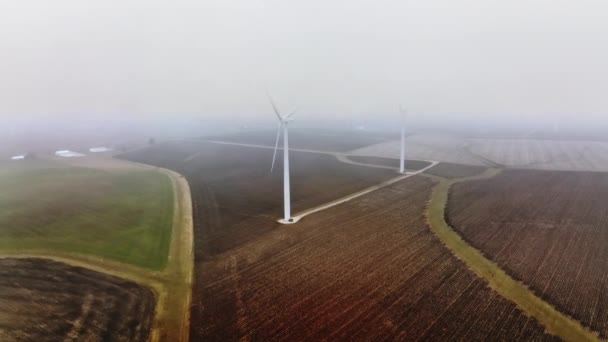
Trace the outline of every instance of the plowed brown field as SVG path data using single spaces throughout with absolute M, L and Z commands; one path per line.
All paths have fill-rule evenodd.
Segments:
M 248 338 L 252 340 L 349 340 L 355 337 L 362 340 L 446 340 L 453 339 L 476 340 L 551 339 L 535 321 L 528 318 L 512 304 L 489 289 L 484 281 L 476 277 L 443 246 L 427 228 L 423 214 L 432 183 L 424 178 L 414 178 L 307 218 L 298 224 L 277 230 L 207 264 L 206 283 L 203 287 L 202 299 L 194 310 L 200 309 L 198 327 L 193 326 L 193 335 L 208 340 Z
M 130 158 L 175 169 L 188 177 L 193 194 L 195 227 L 195 280 L 191 314 L 191 341 L 222 341 L 248 339 L 254 341 L 289 340 L 405 340 L 418 339 L 511 340 L 521 339 L 553 340 L 536 321 L 527 317 L 514 305 L 498 295 L 472 273 L 445 248 L 427 227 L 424 214 L 433 183 L 424 177 L 415 177 L 307 217 L 295 225 L 283 226 L 274 222 L 281 214 L 281 170 L 270 176 L 268 169 L 273 151 L 189 142 L 171 144 L 132 154 Z M 393 171 L 343 164 L 331 156 L 292 152 L 293 199 L 296 211 L 321 204 L 395 176 Z
M 56 341 L 60 340 L 73 341 L 148 341 L 156 301 L 153 292 L 149 289 L 128 281 L 89 270 L 43 259 L 28 259 L 0 258 L 0 341 Z
M 483 252 L 503 269 L 530 287 L 538 296 L 597 332 L 604 338 L 608 336 L 608 213 L 605 208 L 608 200 L 608 174 L 598 173 L 513 170 L 506 170 L 493 178 L 456 184 L 451 191 L 447 213 L 451 225 L 471 244 Z

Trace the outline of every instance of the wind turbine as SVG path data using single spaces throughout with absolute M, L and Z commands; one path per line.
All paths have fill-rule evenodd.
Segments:
M 288 128 L 289 122 L 293 121 L 292 116 L 297 110 L 297 108 L 285 115 L 281 115 L 271 96 L 267 93 L 268 98 L 279 121 L 278 126 L 273 157 L 271 168 L 271 172 L 273 171 L 282 127 L 283 131 L 283 150 L 284 154 L 283 159 L 284 165 L 283 169 L 284 183 L 284 218 L 278 222 L 287 224 L 292 222 L 290 208 L 290 176 L 289 163 Z
M 400 173 L 405 173 L 405 121 L 406 111 L 401 104 L 399 108 L 400 109 L 401 117 L 401 139 L 400 160 Z

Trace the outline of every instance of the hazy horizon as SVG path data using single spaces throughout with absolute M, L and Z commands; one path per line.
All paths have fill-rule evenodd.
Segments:
M 0 50 L 4 53 L 0 66 L 0 118 L 21 120 L 93 118 L 114 119 L 120 118 L 221 117 L 233 116 L 247 120 L 266 120 L 264 116 L 272 115 L 264 92 L 267 87 L 285 111 L 299 104 L 302 118 L 315 120 L 368 118 L 393 114 L 401 102 L 416 116 L 437 122 L 444 118 L 494 122 L 525 120 L 582 121 L 588 125 L 605 124 L 608 84 L 607 47 L 602 43 L 608 29 L 604 16 L 608 7 L 603 1 L 478 1 L 318 1 L 297 2 L 267 1 L 196 2 L 192 1 L 91 1 L 61 0 L 50 2 L 42 1 L 8 2 L 0 13 Z

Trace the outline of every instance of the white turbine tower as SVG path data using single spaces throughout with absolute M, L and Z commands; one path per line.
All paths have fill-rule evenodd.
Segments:
M 401 122 L 401 138 L 400 159 L 400 173 L 405 173 L 405 122 L 406 110 L 400 104 Z
M 276 138 L 271 170 L 272 173 L 274 167 L 279 141 L 282 127 L 283 131 L 283 149 L 284 155 L 283 159 L 284 165 L 283 171 L 284 179 L 284 218 L 278 222 L 285 223 L 292 223 L 290 208 L 290 177 L 289 162 L 288 123 L 294 120 L 290 117 L 296 112 L 297 109 L 292 110 L 291 112 L 285 115 L 281 115 L 271 96 L 267 94 L 274 111 L 279 121 Z

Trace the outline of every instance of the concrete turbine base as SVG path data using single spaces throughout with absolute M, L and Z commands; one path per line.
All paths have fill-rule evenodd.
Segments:
M 292 217 L 288 220 L 286 220 L 283 218 L 277 220 L 278 223 L 285 224 L 285 225 L 294 224 L 298 222 L 301 218 L 302 217 Z

